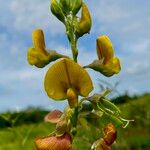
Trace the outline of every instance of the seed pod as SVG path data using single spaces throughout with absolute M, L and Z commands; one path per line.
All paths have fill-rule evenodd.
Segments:
M 58 2 L 56 1 L 58 0 L 52 0 L 51 3 L 50 7 L 51 11 L 60 21 L 64 22 L 65 18 L 62 10 Z
M 88 9 L 88 8 L 85 3 L 82 3 L 82 9 L 81 18 L 78 24 L 77 25 L 76 29 L 77 31 L 77 35 L 80 37 L 87 33 L 89 33 L 92 25 L 92 22 L 89 10 Z

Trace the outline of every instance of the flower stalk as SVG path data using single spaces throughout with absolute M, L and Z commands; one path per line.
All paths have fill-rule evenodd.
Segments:
M 72 58 L 58 53 L 58 52 L 51 50 L 47 50 L 44 37 L 44 33 L 41 29 L 37 29 L 33 31 L 32 35 L 33 47 L 28 49 L 27 58 L 30 65 L 34 65 L 35 67 L 42 68 L 49 64 L 53 61 L 58 60 L 49 67 L 44 79 L 44 86 L 47 96 L 51 99 L 58 101 L 68 100 L 68 105 L 63 112 L 56 110 L 49 113 L 45 116 L 44 121 L 55 124 L 56 128 L 54 132 L 50 135 L 46 137 L 39 138 L 35 140 L 35 145 L 37 150 L 72 150 L 72 142 L 75 137 L 77 133 L 78 127 L 80 120 L 90 117 L 94 119 L 94 123 L 98 120 L 107 120 L 107 122 L 102 124 L 105 128 L 104 129 L 104 136 L 95 142 L 91 148 L 91 149 L 96 150 L 110 150 L 110 146 L 113 144 L 117 137 L 117 132 L 115 127 L 122 126 L 123 128 L 126 127 L 131 120 L 124 119 L 121 115 L 121 110 L 106 97 L 110 94 L 111 90 L 109 89 L 104 90 L 102 93 L 96 93 L 90 96 L 90 93 L 93 89 L 93 83 L 91 78 L 89 74 L 86 70 L 86 67 L 98 72 L 107 77 L 110 77 L 120 72 L 121 68 L 120 62 L 119 58 L 114 55 L 114 49 L 110 39 L 105 35 L 99 36 L 96 41 L 98 59 L 95 60 L 90 64 L 83 67 L 79 65 L 78 60 L 78 54 L 79 52 L 77 47 L 79 38 L 86 34 L 90 32 L 92 24 L 92 18 L 88 9 L 87 5 L 81 0 L 51 0 L 50 9 L 52 13 L 58 20 L 62 22 L 66 29 L 66 36 L 67 36 L 72 54 Z M 85 106 L 85 101 L 90 102 L 91 110 L 88 110 Z M 81 8 L 81 15 L 79 18 L 77 15 Z M 93 124 L 88 119 L 87 120 L 88 124 Z M 99 127 L 99 123 L 95 125 Z

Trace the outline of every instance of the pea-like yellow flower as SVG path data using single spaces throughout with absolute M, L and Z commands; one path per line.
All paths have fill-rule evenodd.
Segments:
M 97 42 L 97 53 L 99 60 L 96 60 L 91 64 L 87 66 L 85 66 L 93 69 L 101 73 L 106 76 L 108 76 L 108 77 L 113 75 L 119 73 L 121 69 L 120 62 L 119 58 L 114 56 L 114 49 L 112 44 L 110 40 L 107 36 L 103 35 L 98 38 L 96 42 Z
M 47 72 L 45 78 L 44 84 L 47 95 L 51 98 L 55 100 L 61 100 L 68 99 L 68 100 L 70 107 L 75 107 L 77 103 L 78 95 L 86 97 L 92 91 L 93 87 L 91 79 L 88 73 L 79 65 L 70 59 L 65 58 L 61 60 L 52 65 Z
M 69 133 L 64 133 L 62 136 L 58 137 L 55 135 L 50 136 L 36 139 L 35 141 L 35 145 L 37 150 L 71 150 L 72 138 Z
M 33 31 L 32 34 L 33 47 L 28 49 L 27 58 L 28 61 L 30 65 L 34 65 L 39 68 L 42 68 L 51 62 L 63 57 L 67 57 L 60 54 L 56 53 L 56 51 L 51 51 L 53 50 L 48 51 L 46 50 L 45 43 L 44 34 L 42 30 L 41 29 L 37 29 Z
M 80 37 L 87 33 L 89 33 L 92 25 L 92 21 L 90 13 L 88 9 L 88 8 L 85 3 L 82 3 L 82 8 L 81 17 L 79 23 L 77 25 L 77 35 Z

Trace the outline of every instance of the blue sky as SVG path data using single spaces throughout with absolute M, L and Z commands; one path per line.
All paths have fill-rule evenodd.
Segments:
M 29 65 L 26 59 L 27 48 L 32 46 L 31 33 L 35 28 L 43 28 L 45 35 L 47 48 L 57 50 L 58 52 L 70 55 L 69 45 L 65 35 L 64 25 L 56 19 L 50 12 L 49 7 L 50 0 L 34 0 L 30 1 L 26 0 L 0 0 L 0 60 L 1 60 L 0 67 L 0 111 L 5 111 L 9 109 L 14 110 L 18 110 L 30 106 L 41 106 L 49 109 L 62 108 L 65 106 L 66 102 L 56 102 L 49 99 L 46 94 L 43 87 L 44 76 L 49 66 L 43 69 L 38 69 Z M 99 91 L 97 84 L 97 78 L 111 83 L 112 85 L 119 81 L 119 85 L 117 89 L 121 94 L 127 91 L 131 94 L 140 94 L 146 92 L 150 92 L 150 37 L 150 8 L 149 10 L 150 1 L 134 0 L 87 0 L 85 1 L 88 5 L 93 19 L 93 26 L 90 34 L 84 36 L 84 38 L 79 41 L 79 63 L 82 65 L 90 63 L 97 58 L 95 40 L 100 35 L 105 34 L 109 36 L 113 43 L 117 56 L 121 59 L 122 70 L 120 74 L 109 78 L 104 77 L 98 73 L 88 70 L 93 79 L 96 90 L 94 91 Z

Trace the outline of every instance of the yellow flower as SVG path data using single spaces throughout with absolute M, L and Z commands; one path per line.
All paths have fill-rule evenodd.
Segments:
M 32 34 L 33 47 L 28 49 L 27 58 L 28 61 L 30 65 L 34 65 L 39 68 L 43 68 L 45 66 L 50 63 L 50 62 L 63 57 L 67 57 L 65 56 L 64 56 L 55 52 L 56 51 L 49 50 L 51 51 L 47 51 L 45 47 L 44 33 L 43 32 L 41 29 L 37 29 L 33 31 Z
M 88 9 L 88 8 L 85 3 L 82 3 L 82 8 L 81 17 L 79 23 L 77 25 L 77 33 L 79 37 L 83 36 L 85 34 L 90 32 L 92 24 L 92 21 L 89 10 Z
M 35 145 L 37 150 L 71 150 L 72 139 L 70 135 L 71 134 L 66 133 L 65 132 L 62 136 L 58 137 L 55 135 L 50 136 L 36 139 L 35 141 Z
M 79 65 L 70 59 L 65 58 L 57 62 L 49 68 L 48 72 L 46 74 L 44 83 L 45 89 L 49 97 L 55 100 L 61 100 L 68 99 L 68 100 L 70 107 L 75 107 L 77 103 L 78 95 L 86 97 L 92 91 L 93 87 L 92 82 L 88 73 Z
M 119 73 L 121 69 L 120 62 L 119 58 L 114 56 L 114 49 L 112 44 L 110 40 L 107 36 L 103 35 L 104 36 L 100 36 L 97 40 L 97 53 L 99 60 L 95 60 L 93 63 L 88 66 L 87 67 L 91 68 L 101 73 L 106 76 L 108 76 L 108 77 L 113 75 Z

